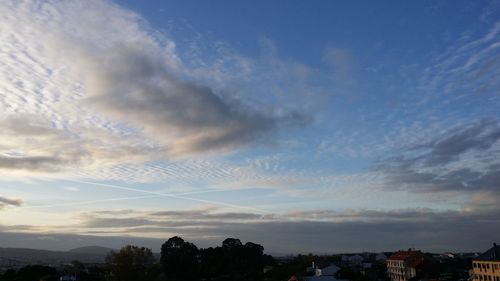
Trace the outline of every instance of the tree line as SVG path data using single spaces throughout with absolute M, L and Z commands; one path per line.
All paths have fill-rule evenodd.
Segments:
M 192 243 L 185 241 L 180 237 L 176 236 L 167 240 L 161 247 L 160 259 L 156 259 L 151 249 L 143 247 L 128 245 L 116 252 L 112 252 L 107 256 L 103 267 L 93 267 L 91 272 L 80 263 L 76 262 L 66 266 L 59 274 L 53 267 L 41 266 L 28 266 L 17 271 L 9 270 L 0 275 L 0 281 L 46 281 L 59 280 L 60 275 L 73 276 L 79 281 L 228 281 L 232 280 L 251 281 L 264 280 L 264 266 L 269 265 L 274 265 L 273 257 L 264 254 L 263 246 L 250 242 L 244 244 L 237 238 L 226 238 L 219 247 L 199 248 Z

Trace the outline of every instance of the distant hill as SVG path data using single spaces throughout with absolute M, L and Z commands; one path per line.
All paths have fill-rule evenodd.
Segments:
M 54 251 L 20 248 L 0 248 L 0 269 L 5 268 L 15 268 L 30 264 L 50 265 L 54 266 L 63 265 L 75 260 L 85 263 L 103 263 L 107 254 L 113 249 L 102 247 L 93 246 L 89 247 L 83 247 L 64 252 L 65 251 Z
M 110 252 L 116 250 L 114 249 L 105 247 L 97 246 L 88 246 L 84 247 L 81 247 L 69 250 L 68 253 L 88 254 L 106 255 Z

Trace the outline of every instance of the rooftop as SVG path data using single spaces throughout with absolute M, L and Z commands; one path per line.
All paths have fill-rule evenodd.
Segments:
M 482 254 L 478 256 L 475 260 L 492 261 L 500 261 L 500 246 L 499 246 L 495 243 L 493 243 L 493 247 L 488 250 Z
M 389 260 L 405 260 L 409 258 L 414 258 L 422 256 L 422 252 L 421 251 L 409 250 L 407 251 L 399 251 L 391 255 L 388 259 Z

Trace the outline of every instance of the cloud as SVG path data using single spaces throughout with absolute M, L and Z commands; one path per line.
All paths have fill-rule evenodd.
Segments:
M 425 158 L 423 164 L 432 166 L 446 164 L 459 158 L 464 153 L 471 150 L 487 150 L 500 140 L 500 124 L 495 120 L 481 120 L 481 121 L 466 125 L 466 126 L 454 129 L 447 133 L 439 139 L 435 140 L 431 143 L 424 145 L 423 148 L 431 150 L 423 156 Z
M 371 250 L 379 251 L 406 248 L 410 245 L 432 251 L 478 251 L 482 246 L 483 241 L 490 241 L 500 230 L 498 224 L 499 207 L 492 202 L 497 199 L 489 200 L 488 208 L 480 207 L 488 201 L 486 193 L 467 202 L 462 210 L 440 210 L 419 208 L 415 209 L 371 210 L 316 210 L 264 215 L 249 213 L 229 213 L 216 208 L 196 209 L 177 211 L 152 212 L 145 210 L 123 210 L 83 213 L 79 218 L 78 223 L 60 228 L 63 232 L 67 227 L 69 234 L 73 231 L 96 235 L 131 235 L 139 240 L 143 237 L 167 239 L 166 235 L 180 235 L 200 245 L 211 246 L 218 244 L 226 237 L 237 237 L 262 244 L 270 252 L 279 253 L 318 252 L 316 253 Z M 479 235 L 485 235 L 481 241 L 473 238 Z
M 0 70 L 0 91 L 5 94 L 0 100 L 0 109 L 4 114 L 0 124 L 0 169 L 17 175 L 42 174 L 53 176 L 77 171 L 91 177 L 119 178 L 133 168 L 143 175 L 142 180 L 153 176 L 143 164 L 163 160 L 179 160 L 187 157 L 234 152 L 245 148 L 272 142 L 274 136 L 289 129 L 304 126 L 311 120 L 301 107 L 295 107 L 289 103 L 285 106 L 281 102 L 290 98 L 269 102 L 279 89 L 266 83 L 257 83 L 276 71 L 262 62 L 256 70 L 251 58 L 245 58 L 221 43 L 215 46 L 217 59 L 213 62 L 204 61 L 204 56 L 183 58 L 174 40 L 155 30 L 140 15 L 107 1 L 5 1 L 0 4 L 0 12 L 6 15 L 0 34 L 0 40 L 3 51 L 0 55 L 5 67 Z M 287 71 L 271 79 L 273 83 L 282 84 L 283 79 L 296 80 Z M 273 62 L 288 70 L 293 63 L 282 63 L 276 57 Z M 235 83 L 234 79 L 242 79 L 242 83 Z M 305 86 L 296 91 L 306 92 Z M 255 84 L 259 90 L 252 93 Z M 217 61 L 224 61 L 224 66 L 219 65 Z
M 36 157 L 0 157 L 0 169 L 9 169 L 18 170 L 16 169 L 25 170 L 46 170 L 44 171 L 58 170 L 53 168 L 55 166 L 61 166 L 66 163 L 61 159 L 56 157 L 48 157 L 38 156 Z
M 500 181 L 500 165 L 498 158 L 500 151 L 500 123 L 495 119 L 490 120 L 481 120 L 456 127 L 436 136 L 433 140 L 402 149 L 399 154 L 380 161 L 375 170 L 384 174 L 388 188 L 405 189 L 428 192 L 437 191 L 453 191 L 460 190 L 467 191 L 490 190 L 499 191 Z
M 66 186 L 68 187 L 64 187 L 64 190 L 72 192 L 79 192 L 80 190 L 80 188 L 72 186 Z
M 352 81 L 355 68 L 355 61 L 353 55 L 350 51 L 346 49 L 334 48 L 327 48 L 324 53 L 324 59 L 327 64 L 332 67 L 334 74 L 335 78 L 339 81 L 346 80 Z
M 29 34 L 15 34 L 19 36 L 33 36 L 38 32 L 45 44 L 40 55 L 48 58 L 46 68 L 64 68 L 70 79 L 83 78 L 72 82 L 81 84 L 77 100 L 104 117 L 109 117 L 116 122 L 128 125 L 139 132 L 143 132 L 166 148 L 167 153 L 177 155 L 235 149 L 246 145 L 284 126 L 303 123 L 304 118 L 298 112 L 280 113 L 254 108 L 230 92 L 216 92 L 185 75 L 191 71 L 184 67 L 175 50 L 175 43 L 161 35 L 151 35 L 152 31 L 140 17 L 115 5 L 104 2 L 91 1 L 85 5 L 71 1 L 56 5 L 51 2 L 38 3 L 26 10 L 27 3 L 12 5 L 10 13 L 27 13 L 38 20 L 31 22 L 24 21 L 20 23 L 33 27 L 36 31 Z M 88 18 L 73 14 L 83 9 L 93 16 Z M 53 8 L 56 12 L 44 14 L 39 10 Z M 44 35 L 43 30 L 52 29 L 51 35 Z
M 438 100 L 447 100 L 446 102 L 450 104 L 458 100 L 474 102 L 479 95 L 482 99 L 488 99 L 498 103 L 498 91 L 499 83 L 497 78 L 500 73 L 499 67 L 495 67 L 498 63 L 498 49 L 500 45 L 496 39 L 500 31 L 500 21 L 493 22 L 488 31 L 480 30 L 465 30 L 459 40 L 449 46 L 446 51 L 434 58 L 423 71 L 418 87 L 426 94 L 431 94 L 423 98 L 428 102 L 435 102 Z M 476 36 L 471 36 L 471 34 L 476 34 Z
M 123 138 L 114 133 L 107 132 L 102 129 L 72 128 L 76 130 L 57 128 L 47 120 L 32 114 L 17 114 L 19 115 L 0 118 L 0 163 L 0 170 L 9 171 L 9 175 L 15 174 L 22 175 L 30 174 L 35 175 L 70 172 L 79 167 L 84 167 L 89 170 L 110 165 L 115 165 L 122 162 L 126 159 L 130 163 L 139 163 L 146 160 L 155 158 L 153 151 L 157 149 L 136 141 L 132 138 Z
M 436 220 L 422 223 L 408 222 L 349 222 L 339 223 L 308 221 L 292 221 L 251 223 L 214 224 L 204 228 L 183 228 L 157 229 L 148 227 L 140 228 L 124 228 L 119 231 L 81 231 L 77 233 L 56 234 L 48 232 L 30 233 L 14 231 L 0 231 L 0 246 L 9 247 L 25 247 L 42 249 L 65 250 L 81 246 L 92 245 L 100 245 L 115 248 L 119 248 L 127 244 L 146 246 L 158 250 L 169 237 L 179 235 L 201 247 L 218 246 L 226 237 L 237 237 L 245 241 L 251 241 L 263 245 L 268 253 L 280 254 L 303 253 L 332 253 L 374 251 L 391 251 L 413 247 L 429 251 L 438 252 L 451 251 L 480 252 L 490 247 L 490 242 L 498 238 L 496 234 L 500 231 L 498 221 L 473 220 L 457 217 L 451 220 Z M 52 241 L 40 241 L 39 236 L 52 237 Z M 145 233 L 159 232 L 155 237 L 144 237 Z M 134 231 L 142 231 L 141 236 L 133 235 Z
M 0 209 L 1 209 L 7 206 L 14 206 L 18 207 L 22 205 L 23 203 L 24 202 L 20 199 L 14 198 L 9 198 L 2 196 L 0 196 Z
M 272 112 L 263 112 L 250 107 L 241 101 L 215 94 L 210 88 L 191 82 L 181 81 L 173 76 L 168 67 L 158 62 L 159 50 L 148 50 L 139 45 L 130 47 L 125 43 L 106 51 L 102 56 L 90 54 L 94 60 L 93 67 L 83 70 L 88 76 L 88 96 L 83 100 L 119 121 L 123 121 L 145 130 L 146 134 L 166 145 L 167 151 L 175 155 L 209 152 L 215 150 L 230 150 L 246 145 L 286 124 L 302 123 L 301 114 L 288 114 L 278 116 Z
M 135 227 L 142 227 L 146 226 L 155 227 L 173 228 L 180 227 L 190 227 L 202 225 L 215 222 L 220 223 L 248 221 L 253 221 L 262 219 L 266 217 L 261 214 L 238 212 L 222 212 L 217 208 L 211 207 L 209 208 L 174 211 L 167 211 L 147 212 L 136 210 L 120 210 L 87 212 L 80 215 L 82 225 L 86 228 L 112 228 Z
M 168 219 L 196 220 L 207 220 L 211 221 L 228 220 L 247 220 L 262 219 L 264 215 L 260 214 L 247 213 L 235 212 L 220 212 L 214 213 L 214 208 L 209 209 L 198 210 L 180 211 L 164 211 L 154 212 L 150 214 L 153 217 Z

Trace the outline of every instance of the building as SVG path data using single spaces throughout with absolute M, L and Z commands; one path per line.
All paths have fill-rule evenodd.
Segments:
M 500 281 L 500 247 L 494 243 L 492 248 L 491 248 L 484 253 L 473 259 L 472 266 L 472 280 L 477 281 Z
M 381 253 L 377 254 L 375 257 L 375 261 L 378 262 L 385 262 L 387 260 L 387 256 L 385 254 Z
M 303 281 L 342 281 L 335 278 L 335 274 L 340 270 L 340 268 L 333 264 L 331 264 L 323 266 L 319 266 L 313 262 L 311 267 L 308 267 L 308 272 L 311 272 L 315 275 L 311 276 L 304 277 Z M 309 270 L 312 268 L 314 270 Z
M 364 260 L 363 256 L 356 254 L 354 255 L 342 255 L 341 259 L 344 265 L 355 266 L 361 266 Z
M 335 265 L 331 264 L 327 266 L 322 268 L 316 268 L 315 275 L 316 276 L 333 276 L 341 269 Z
M 387 271 L 389 278 L 393 281 L 425 280 L 427 278 L 437 275 L 437 271 L 432 261 L 421 252 L 413 249 L 408 249 L 408 251 L 399 251 L 395 253 L 388 258 L 386 262 L 387 267 Z

